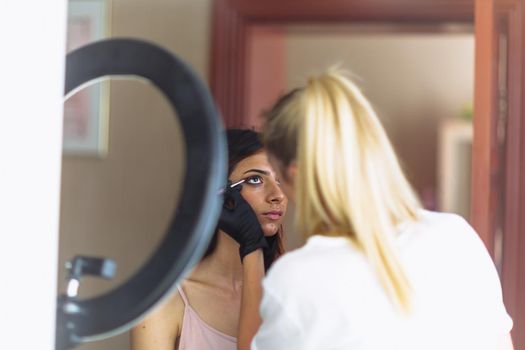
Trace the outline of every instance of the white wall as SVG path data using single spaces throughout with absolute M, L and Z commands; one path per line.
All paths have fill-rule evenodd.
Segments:
M 0 271 L 2 282 L 0 289 L 1 330 L 0 349 L 54 349 L 54 337 L 58 227 L 63 82 L 64 74 L 66 1 L 50 1 L 30 0 L 3 2 L 0 14 L 0 41 L 2 45 L 0 99 Z

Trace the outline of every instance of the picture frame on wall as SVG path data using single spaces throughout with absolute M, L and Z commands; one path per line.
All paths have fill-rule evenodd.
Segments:
M 88 156 L 103 157 L 108 152 L 109 96 L 109 81 L 100 81 L 83 88 L 64 101 L 63 122 L 63 154 L 74 156 Z M 68 16 L 66 49 L 68 53 L 86 44 L 106 38 L 109 34 L 109 7 L 108 0 L 68 0 Z

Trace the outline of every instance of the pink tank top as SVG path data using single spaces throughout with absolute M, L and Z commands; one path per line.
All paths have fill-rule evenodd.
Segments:
M 179 293 L 185 305 L 185 309 L 183 317 L 182 328 L 180 337 L 179 350 L 237 350 L 237 341 L 235 337 L 228 335 L 213 328 L 202 320 L 196 312 L 190 305 L 186 296 L 181 286 L 177 286 Z

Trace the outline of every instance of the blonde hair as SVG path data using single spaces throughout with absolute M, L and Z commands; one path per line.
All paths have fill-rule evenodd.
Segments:
M 280 99 L 267 114 L 263 140 L 268 151 L 279 162 L 282 171 L 295 161 L 297 166 L 297 173 L 294 183 L 296 198 L 296 225 L 307 237 L 315 234 L 329 236 L 347 236 L 367 257 L 375 269 L 382 284 L 393 303 L 404 311 L 409 312 L 411 304 L 411 286 L 398 258 L 393 240 L 397 225 L 408 220 L 416 220 L 420 204 L 404 174 L 386 134 L 375 112 L 358 87 L 340 71 L 331 70 L 319 76 L 311 77 L 303 88 L 294 90 Z

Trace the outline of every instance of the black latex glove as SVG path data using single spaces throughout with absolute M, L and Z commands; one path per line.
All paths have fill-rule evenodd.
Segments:
M 276 255 L 279 248 L 278 237 L 278 233 L 272 236 L 266 236 L 265 238 L 267 242 L 268 247 L 263 249 L 264 260 L 265 270 L 268 270 L 276 258 Z
M 239 250 L 241 261 L 248 254 L 258 249 L 263 249 L 268 247 L 263 231 L 255 213 L 249 204 L 242 196 L 241 192 L 242 184 L 230 189 L 229 183 L 224 193 L 224 203 L 218 224 L 218 228 L 225 232 L 238 242 L 240 246 Z

